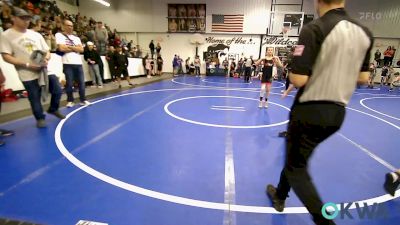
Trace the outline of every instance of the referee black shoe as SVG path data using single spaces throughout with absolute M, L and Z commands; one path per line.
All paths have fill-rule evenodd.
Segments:
M 400 183 L 400 179 L 398 179 L 395 181 L 394 182 L 394 178 L 391 173 L 387 173 L 386 176 L 384 186 L 385 191 L 391 195 L 394 196 L 397 189 Z
M 277 135 L 280 137 L 285 137 L 283 138 L 287 137 L 287 131 L 282 131 L 284 132 L 281 132 Z
M 285 207 L 285 200 L 283 200 L 279 199 L 277 195 L 277 191 L 275 187 L 273 185 L 269 184 L 266 189 L 267 195 L 269 198 L 275 210 L 279 212 L 283 212 L 283 211 Z
M 5 137 L 14 135 L 14 131 L 8 130 L 6 130 L 0 129 L 0 136 L 1 136 Z

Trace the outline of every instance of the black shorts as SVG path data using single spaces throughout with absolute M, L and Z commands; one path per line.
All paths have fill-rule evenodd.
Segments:
M 121 74 L 125 77 L 129 76 L 128 71 L 126 67 L 122 67 L 118 68 L 114 71 L 116 71 L 116 76 L 119 77 L 121 76 Z
M 272 83 L 272 75 L 270 76 L 263 74 L 262 73 L 261 82 L 262 83 Z

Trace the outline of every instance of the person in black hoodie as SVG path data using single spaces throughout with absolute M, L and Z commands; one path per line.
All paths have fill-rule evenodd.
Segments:
M 121 46 L 117 45 L 116 48 L 116 50 L 113 56 L 114 66 L 116 76 L 118 83 L 120 89 L 121 87 L 121 74 L 125 77 L 128 82 L 128 83 L 130 86 L 134 86 L 131 82 L 128 72 L 128 65 L 129 63 L 128 58 L 125 52 L 123 51 Z
M 93 86 L 97 86 L 99 88 L 103 88 L 103 83 L 100 75 L 99 64 L 101 60 L 99 53 L 95 50 L 94 49 L 94 43 L 89 41 L 84 51 L 84 57 L 85 61 L 87 61 L 89 69 L 89 72 L 92 78 L 92 82 Z
M 155 50 L 155 46 L 153 41 L 152 39 L 149 45 L 150 50 L 151 54 L 151 58 L 153 59 L 154 54 Z
M 116 75 L 114 63 L 114 54 L 115 50 L 114 46 L 109 46 L 106 56 L 106 59 L 108 63 L 109 67 L 110 74 L 111 76 L 111 80 L 112 82 L 116 81 Z

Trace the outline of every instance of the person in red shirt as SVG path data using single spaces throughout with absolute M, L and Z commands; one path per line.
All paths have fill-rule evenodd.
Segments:
M 396 51 L 395 47 L 393 45 L 391 48 L 391 54 L 390 61 L 389 62 L 392 67 L 393 65 L 393 61 Z
M 385 51 L 384 54 L 384 64 L 385 66 L 389 66 L 389 65 L 391 61 L 392 57 L 394 57 L 394 51 L 390 45 Z
M 115 34 L 114 43 L 113 41 L 114 46 L 120 46 L 121 44 L 121 40 L 118 34 Z

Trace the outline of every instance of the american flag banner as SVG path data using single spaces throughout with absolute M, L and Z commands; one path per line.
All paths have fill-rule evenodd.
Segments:
M 212 17 L 212 32 L 243 32 L 243 26 L 244 16 L 243 14 L 231 15 L 219 15 L 213 14 Z

